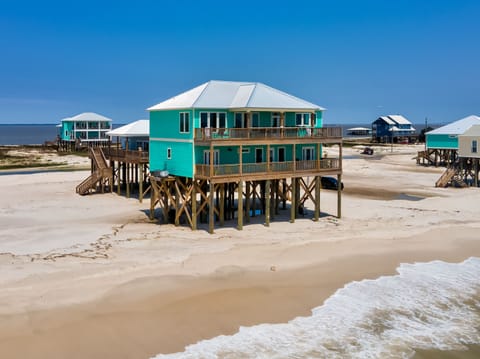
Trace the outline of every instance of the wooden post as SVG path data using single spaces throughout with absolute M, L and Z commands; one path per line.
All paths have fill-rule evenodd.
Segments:
M 314 221 L 318 221 L 320 216 L 320 200 L 321 180 L 321 176 L 315 176 L 315 206 Z
M 191 201 L 192 221 L 192 230 L 196 230 L 197 228 L 197 214 L 196 187 L 196 180 L 194 179 L 192 179 L 192 188 Z
M 130 198 L 130 184 L 129 186 L 130 178 L 130 167 L 129 163 L 125 163 L 126 169 L 126 197 L 129 198 Z
M 338 184 L 337 187 L 337 218 L 341 218 L 341 195 L 342 191 L 341 186 L 342 175 L 340 173 L 337 177 Z
M 140 172 L 139 189 L 139 202 L 142 203 L 143 201 L 143 188 L 144 170 L 143 165 L 140 165 Z
M 180 201 L 181 195 L 179 186 L 177 182 L 180 179 L 177 177 L 176 176 L 174 184 L 175 188 L 175 226 L 179 226 L 179 218 L 178 213 L 180 209 Z
M 220 195 L 219 212 L 220 210 L 219 217 L 220 225 L 223 226 L 224 224 L 224 218 L 225 200 L 225 185 L 223 182 L 220 186 Z
M 209 233 L 212 234 L 214 233 L 214 199 L 215 187 L 214 183 L 210 180 L 209 189 L 209 198 L 208 196 L 209 202 Z
M 295 205 L 296 203 L 295 210 L 295 214 L 298 219 L 299 210 L 298 205 L 299 207 L 300 201 L 300 179 L 298 178 L 296 178 L 295 185 Z
M 475 187 L 478 187 L 479 173 L 479 159 L 474 159 L 474 183 Z
M 290 223 L 294 223 L 295 222 L 296 214 L 296 205 L 297 207 L 296 198 L 296 178 L 293 178 L 292 176 L 291 183 L 291 200 L 290 219 Z
M 271 187 L 271 182 L 270 180 L 266 180 L 265 189 L 265 197 L 266 195 L 265 202 L 265 226 L 267 226 L 267 228 L 270 224 L 270 201 L 271 195 L 270 191 L 271 191 L 270 185 Z
M 255 217 L 256 215 L 256 202 L 257 204 L 256 197 L 256 192 L 257 182 L 255 181 L 253 181 L 252 194 L 252 217 Z
M 284 210 L 286 209 L 286 205 L 287 199 L 286 201 L 287 191 L 287 179 L 285 178 L 283 179 L 282 192 L 283 198 L 282 205 L 282 209 Z
M 249 181 L 247 181 L 246 184 L 246 188 L 245 207 L 245 218 L 247 223 L 251 222 L 250 221 L 250 211 L 251 203 L 250 198 L 251 192 L 250 190 L 251 186 Z
M 243 228 L 243 180 L 239 180 L 238 184 L 237 207 L 238 223 L 238 227 L 237 225 L 238 230 L 242 230 Z
M 112 175 L 110 183 L 110 192 L 113 193 L 113 189 L 115 176 L 115 161 L 111 160 L 110 161 L 110 165 L 112 169 Z

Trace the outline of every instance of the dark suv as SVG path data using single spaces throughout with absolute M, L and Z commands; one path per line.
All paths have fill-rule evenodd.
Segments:
M 321 177 L 321 184 L 322 188 L 327 189 L 337 190 L 338 188 L 338 182 L 336 178 L 332 177 Z M 345 189 L 344 188 L 344 185 L 342 181 L 341 186 L 341 190 Z

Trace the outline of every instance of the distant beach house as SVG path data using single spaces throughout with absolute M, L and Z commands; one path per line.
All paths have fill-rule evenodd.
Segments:
M 140 149 L 144 151 L 149 151 L 149 120 L 141 119 L 143 120 L 138 120 L 115 129 L 107 132 L 107 134 L 111 139 L 112 143 L 115 142 L 115 138 L 119 143 L 122 139 L 122 148 L 129 150 L 136 150 Z
M 109 139 L 106 133 L 112 129 L 112 120 L 104 116 L 94 113 L 86 112 L 88 113 L 82 113 L 72 117 L 63 119 L 61 120 L 61 124 L 57 126 L 59 129 L 59 140 L 65 143 L 90 144 L 108 143 Z
M 355 127 L 353 128 L 348 128 L 346 131 L 347 136 L 370 136 L 372 132 L 373 131 L 369 128 L 363 127 Z
M 476 125 L 473 125 L 467 130 L 462 134 L 458 136 L 459 148 L 459 157 L 480 158 L 480 147 L 479 149 L 480 141 L 480 124 Z
M 412 141 L 415 137 L 415 131 L 416 131 L 411 122 L 404 117 L 400 115 L 390 115 L 386 116 L 382 116 L 380 117 L 372 123 L 372 137 L 375 141 L 380 142 L 399 142 L 403 140 Z
M 319 190 L 321 175 L 341 175 L 341 128 L 322 128 L 323 108 L 317 105 L 260 83 L 249 82 L 210 81 L 149 108 L 150 114 L 150 168 L 152 173 L 157 174 L 157 180 L 152 183 L 157 195 L 152 197 L 152 211 L 155 204 L 160 203 L 166 215 L 171 207 L 175 208 L 175 224 L 181 214 L 187 212 L 187 218 L 192 227 L 196 229 L 197 207 L 196 194 L 201 194 L 200 212 L 206 210 L 208 201 L 210 230 L 213 231 L 214 216 L 222 223 L 224 217 L 243 212 L 242 185 L 246 185 L 245 206 L 257 206 L 257 200 L 262 199 L 263 214 L 267 212 L 267 199 L 273 195 L 278 201 L 280 195 L 285 203 L 291 197 L 294 214 L 307 198 L 314 198 L 315 187 Z M 322 158 L 322 147 L 326 144 L 338 144 L 340 148 L 339 158 Z M 310 177 L 310 182 L 305 186 L 307 195 L 297 198 L 302 177 Z M 177 198 L 165 199 L 168 193 L 177 193 Z M 246 217 L 257 212 L 248 207 Z M 238 190 L 236 205 L 233 195 L 235 188 Z M 319 197 L 316 206 L 316 219 L 319 214 Z M 169 189 L 177 181 L 177 189 Z M 286 183 L 287 178 L 291 179 L 291 184 Z M 244 216 L 238 215 L 239 222 Z M 270 213 L 265 221 L 270 221 Z M 225 198 L 229 199 L 225 206 Z
M 449 149 L 458 150 L 459 146 L 458 140 L 458 136 L 463 134 L 474 125 L 480 124 L 480 117 L 472 115 L 433 130 L 426 133 L 426 145 L 427 149 Z

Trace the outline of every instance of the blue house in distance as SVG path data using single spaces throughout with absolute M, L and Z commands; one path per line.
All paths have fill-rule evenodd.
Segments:
M 377 142 L 386 142 L 390 143 L 403 141 L 410 142 L 415 138 L 415 129 L 410 121 L 409 121 L 404 117 L 400 115 L 390 115 L 386 116 L 382 116 L 380 117 L 372 123 L 372 138 Z

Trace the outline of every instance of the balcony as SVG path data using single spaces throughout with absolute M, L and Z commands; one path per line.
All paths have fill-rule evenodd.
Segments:
M 130 150 L 126 150 L 117 148 L 109 147 L 111 148 L 104 148 L 103 151 L 107 159 L 115 161 L 131 163 L 149 163 L 149 152 L 137 150 L 137 151 Z
M 240 142 L 249 141 L 266 142 L 279 140 L 283 141 L 296 140 L 311 140 L 309 139 L 340 141 L 342 138 L 342 127 L 325 127 L 321 128 L 299 127 L 266 127 L 264 128 L 256 127 L 254 128 L 196 128 L 194 135 L 195 141 L 204 142 L 217 141 L 221 143 L 222 141 L 229 142 L 238 140 Z
M 302 176 L 309 175 L 336 174 L 341 172 L 341 163 L 338 157 L 318 160 L 300 161 L 252 163 L 221 165 L 205 165 L 197 164 L 196 167 L 195 177 L 201 179 L 228 179 L 242 177 L 246 179 L 257 179 L 276 178 Z

